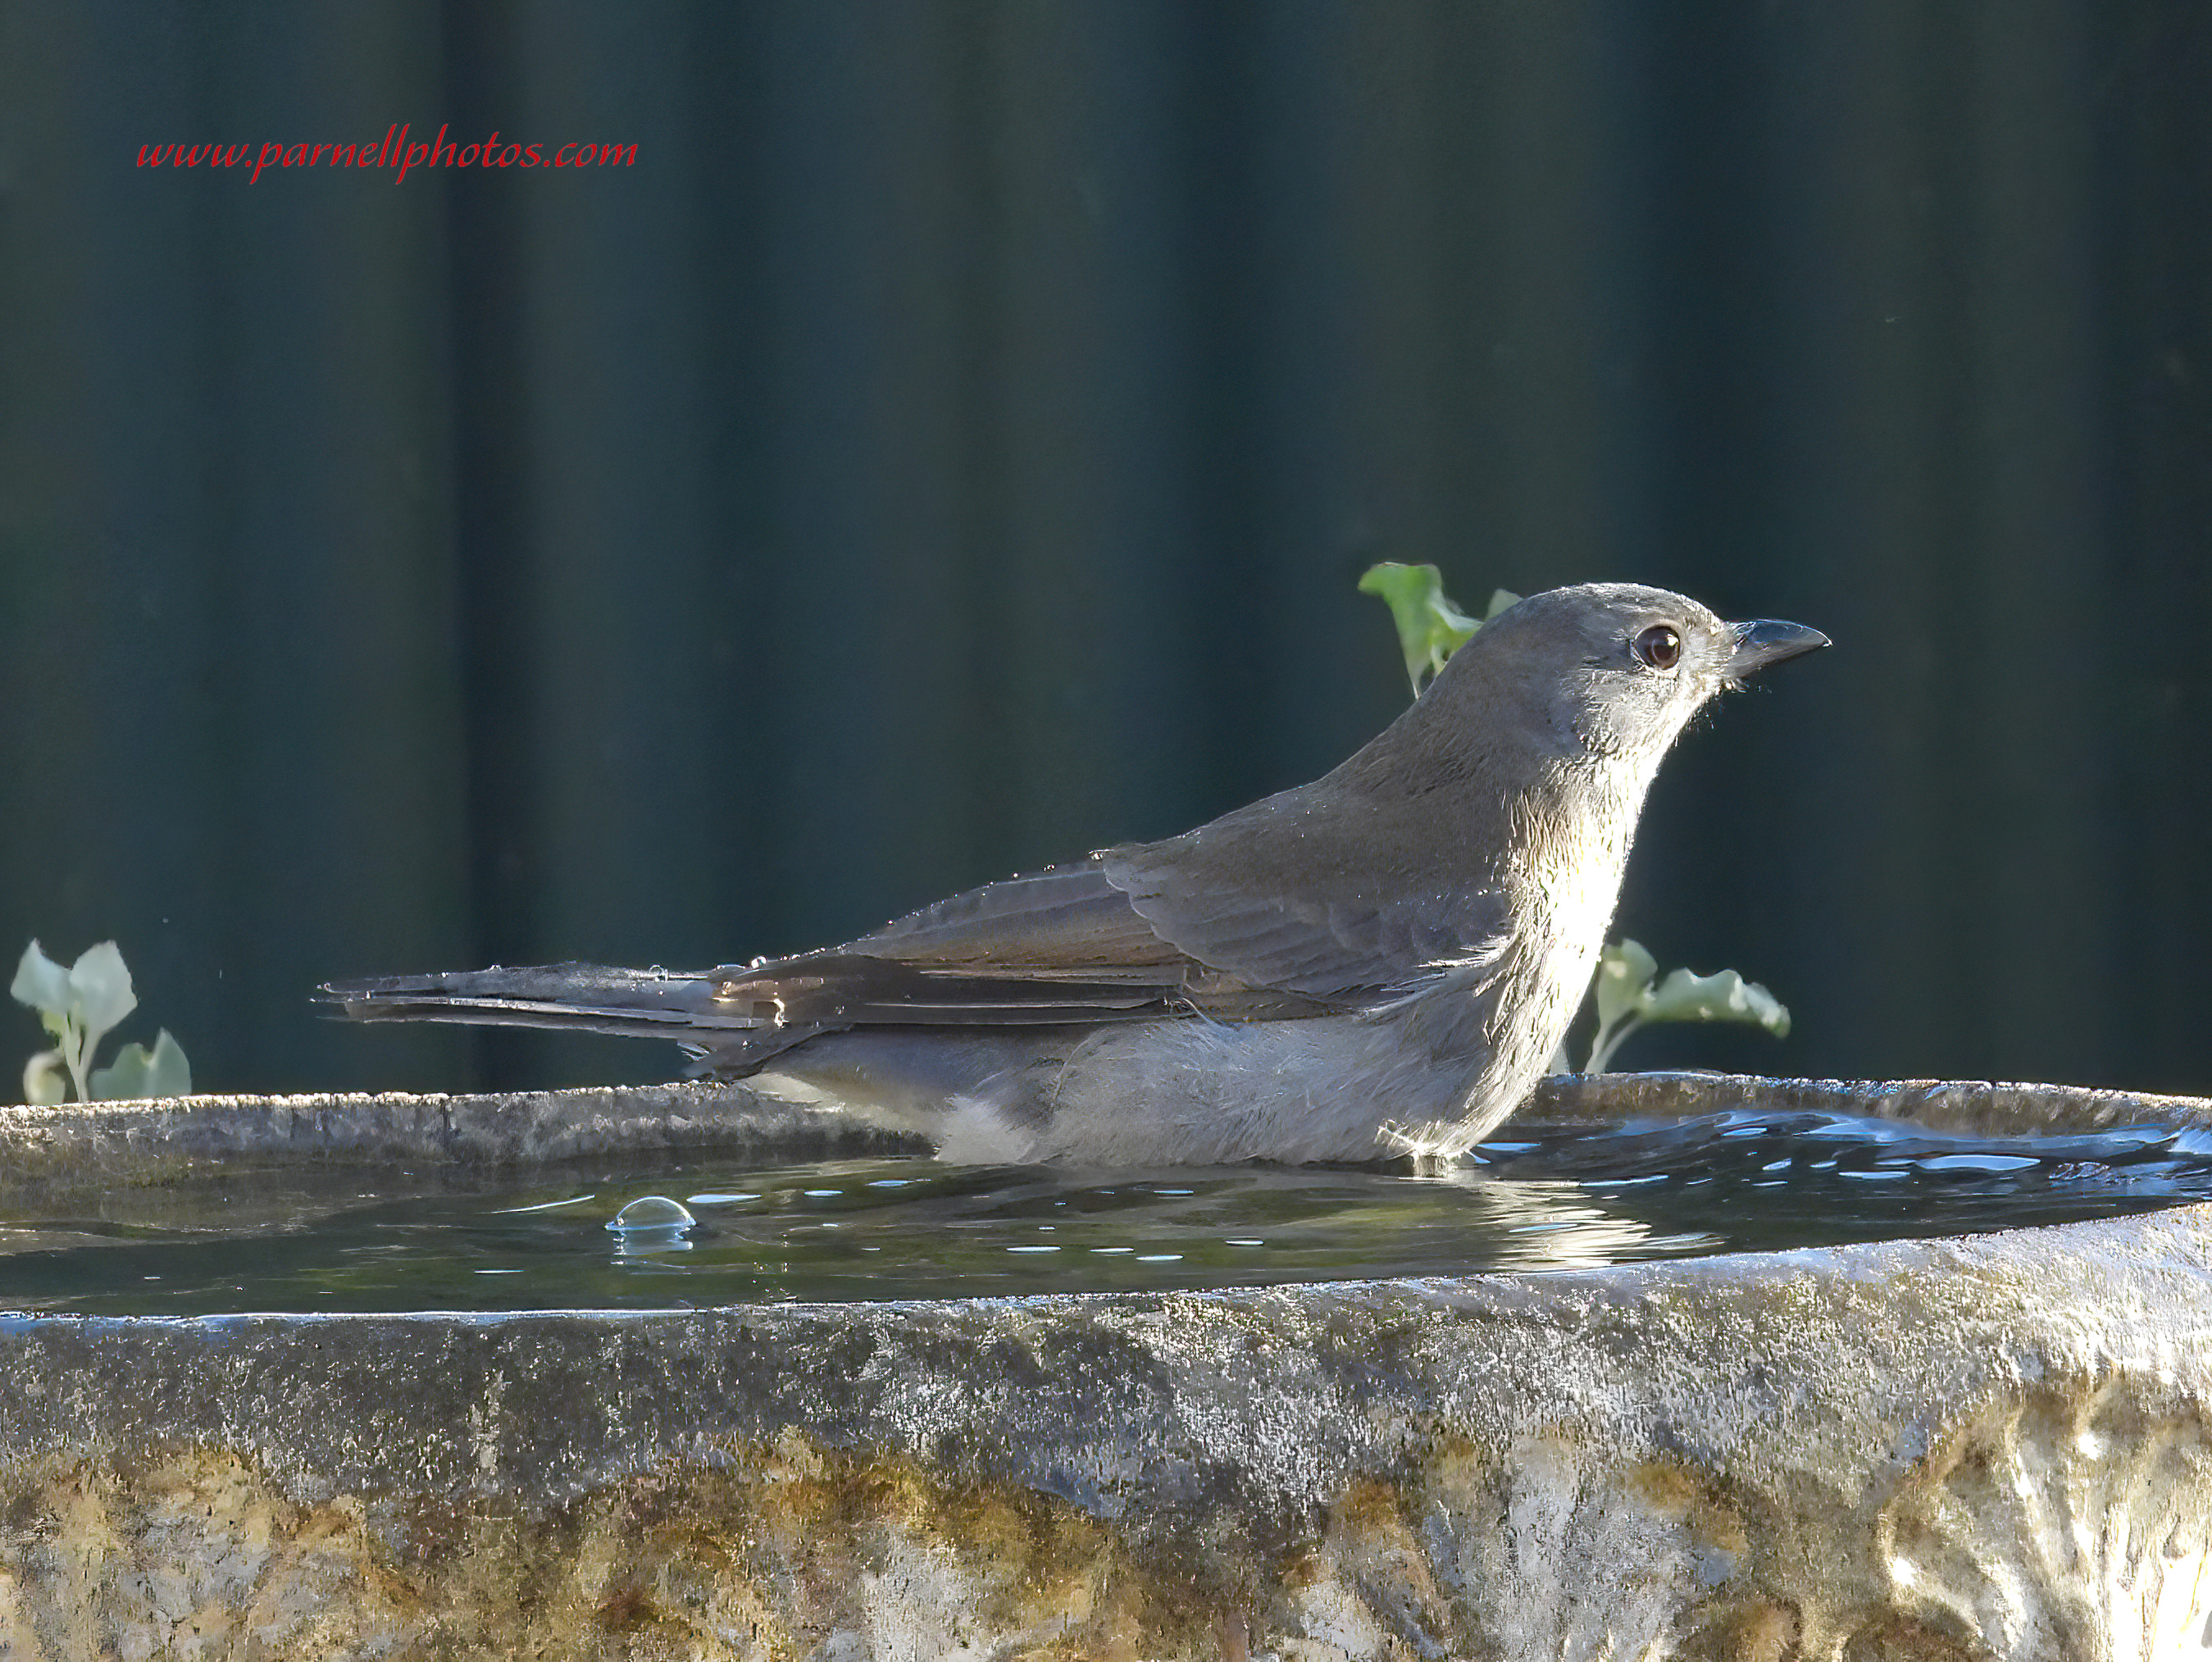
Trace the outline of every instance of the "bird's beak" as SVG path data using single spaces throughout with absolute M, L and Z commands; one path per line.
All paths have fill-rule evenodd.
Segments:
M 1736 680 L 1765 667 L 1832 644 L 1827 636 L 1817 630 L 1792 623 L 1762 618 L 1729 625 L 1735 644 L 1724 672 Z

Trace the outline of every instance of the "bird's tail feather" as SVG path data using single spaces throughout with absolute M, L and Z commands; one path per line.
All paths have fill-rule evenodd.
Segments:
M 329 983 L 320 989 L 321 999 L 356 1020 L 417 1020 L 538 1027 L 683 1040 L 716 1032 L 741 1033 L 760 1028 L 762 1021 L 745 1009 L 718 1006 L 714 996 L 718 982 L 711 974 L 633 970 L 578 963 L 398 977 Z

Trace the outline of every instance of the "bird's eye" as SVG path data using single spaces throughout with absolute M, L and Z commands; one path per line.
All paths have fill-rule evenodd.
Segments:
M 1650 667 L 1662 671 L 1673 669 L 1680 660 L 1681 646 L 1680 636 L 1673 626 L 1662 624 L 1646 629 L 1635 638 L 1632 648 L 1636 656 Z

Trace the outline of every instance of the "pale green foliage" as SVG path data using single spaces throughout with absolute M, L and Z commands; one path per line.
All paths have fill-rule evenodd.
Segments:
M 1791 1022 L 1788 1010 L 1762 984 L 1748 983 L 1734 969 L 1701 977 L 1685 968 L 1677 968 L 1654 986 L 1657 961 L 1639 942 L 1626 938 L 1602 951 L 1594 987 L 1599 1024 L 1583 1072 L 1604 1072 L 1622 1040 L 1642 1026 L 1661 1021 L 1724 1021 L 1759 1026 L 1779 1038 L 1787 1036 Z
M 1620 1044 L 1641 1026 L 1666 1021 L 1725 1021 L 1760 1026 L 1778 1038 L 1790 1032 L 1790 1013 L 1765 988 L 1729 969 L 1705 977 L 1680 967 L 1656 983 L 1657 962 L 1639 943 L 1626 938 L 1602 951 L 1594 989 L 1599 1024 L 1584 1072 L 1603 1072 Z M 1463 614 L 1445 594 L 1437 567 L 1383 563 L 1370 568 L 1358 581 L 1360 591 L 1379 596 L 1391 608 L 1414 692 L 1486 623 L 1520 597 L 1498 589 L 1480 621 Z M 1552 1072 L 1570 1071 L 1564 1041 L 1553 1059 Z
M 129 970 L 112 941 L 88 948 L 68 970 L 48 959 L 34 939 L 20 960 L 10 991 L 17 1001 L 39 1011 L 41 1023 L 58 1042 L 57 1048 L 33 1055 L 23 1073 L 26 1102 L 52 1105 L 64 1100 L 71 1084 L 79 1100 L 190 1094 L 190 1066 L 181 1048 L 166 1029 L 161 1030 L 152 1050 L 136 1042 L 124 1046 L 112 1066 L 94 1070 L 90 1066 L 101 1039 L 135 1009 L 137 1002 Z
M 1381 597 L 1390 608 L 1398 630 L 1413 691 L 1418 697 L 1426 679 L 1440 671 L 1453 652 L 1470 640 L 1483 624 L 1520 599 L 1504 589 L 1495 590 L 1483 618 L 1476 619 L 1461 612 L 1444 594 L 1439 569 L 1431 564 L 1409 565 L 1387 561 L 1370 568 L 1358 581 L 1359 590 Z
M 112 1066 L 94 1070 L 89 1078 L 93 1099 L 121 1099 L 191 1095 L 191 1078 L 188 1060 L 178 1043 L 166 1028 L 161 1028 L 151 1051 L 137 1041 L 122 1045 Z

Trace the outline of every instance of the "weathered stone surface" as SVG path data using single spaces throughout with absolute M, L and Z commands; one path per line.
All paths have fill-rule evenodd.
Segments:
M 688 1081 L 661 1085 L 480 1095 L 351 1094 L 212 1097 L 0 1108 L 0 1193 L 79 1180 L 160 1182 L 212 1162 L 362 1165 L 396 1160 L 507 1166 L 546 1163 L 615 1152 L 770 1149 L 781 1158 L 805 1160 L 921 1146 L 854 1122 L 834 1110 L 780 1101 L 735 1082 Z
M 1666 1119 L 1734 1110 L 1768 1112 L 1819 1111 L 1908 1121 L 1935 1130 L 2008 1135 L 2086 1132 L 2149 1123 L 2212 1129 L 2212 1103 L 2202 1099 L 2075 1087 L 1962 1081 L 1806 1081 L 1686 1071 L 1636 1075 L 1558 1075 L 1542 1080 L 1521 1117 L 1560 1123 L 1639 1117 Z
M 9 1655 L 823 1657 L 965 1656 L 1607 1657 L 2063 1659 L 2188 1658 L 2212 1647 L 2212 1207 L 2062 1228 L 1544 1275 L 1218 1293 L 614 1314 L 15 1321 L 0 1344 L 0 1634 Z

